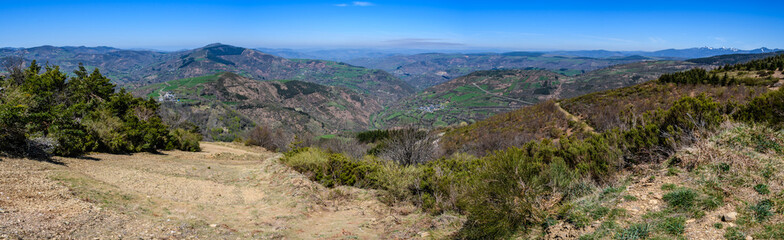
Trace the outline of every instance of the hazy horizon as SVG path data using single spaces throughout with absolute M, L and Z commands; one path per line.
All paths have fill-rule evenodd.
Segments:
M 620 50 L 598 49 L 542 49 L 538 50 L 520 49 L 488 48 L 439 49 L 417 48 L 372 47 L 280 47 L 246 46 L 220 42 L 216 42 L 185 48 L 175 49 L 147 48 L 135 47 L 127 48 L 103 45 L 97 46 L 73 45 L 53 45 L 49 44 L 26 47 L 0 46 L 0 49 L 5 48 L 10 48 L 15 49 L 22 48 L 27 49 L 32 48 L 49 46 L 56 47 L 79 47 L 94 48 L 105 47 L 126 50 L 144 51 L 171 52 L 186 51 L 204 47 L 213 44 L 221 44 L 251 49 L 259 49 L 288 50 L 305 52 L 314 51 L 329 51 L 352 50 L 372 51 L 392 53 L 418 52 L 451 53 L 499 53 L 520 51 L 521 52 L 548 52 L 591 51 L 624 52 L 653 52 L 667 50 L 677 50 L 705 48 L 720 49 L 735 49 L 741 51 L 745 51 L 766 48 L 773 50 L 782 50 L 782 48 L 775 48 L 766 46 L 744 49 L 745 48 L 723 47 L 696 46 L 685 48 L 673 48 L 649 50 Z
M 155 1 L 41 1 L 37 2 L 3 1 L 4 7 L 0 11 L 0 25 L 8 34 L 0 35 L 0 47 L 71 46 L 107 46 L 125 49 L 150 49 L 168 51 L 197 48 L 215 42 L 251 48 L 326 49 L 403 49 L 485 51 L 555 51 L 566 50 L 650 51 L 699 47 L 754 49 L 762 47 L 783 48 L 784 31 L 777 31 L 784 23 L 784 15 L 779 13 L 784 7 L 782 2 L 749 1 L 742 4 L 725 1 L 676 2 L 666 1 L 654 4 L 607 1 L 599 2 L 566 1 L 542 3 L 524 3 L 508 1 L 327 1 L 309 0 L 305 1 L 168 1 L 162 4 Z

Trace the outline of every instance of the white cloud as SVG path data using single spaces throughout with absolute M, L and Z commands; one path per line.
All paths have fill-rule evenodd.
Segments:
M 374 6 L 374 4 L 370 2 L 357 1 L 353 1 L 355 2 L 352 2 L 353 6 L 360 6 L 364 7 L 369 6 Z
M 350 6 L 365 7 L 373 6 L 376 5 L 371 2 L 359 1 L 355 1 L 351 3 L 346 3 L 334 4 L 334 6 L 339 7 L 346 7 Z

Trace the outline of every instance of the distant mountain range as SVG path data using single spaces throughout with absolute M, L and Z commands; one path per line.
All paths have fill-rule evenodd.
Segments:
M 162 52 L 125 50 L 107 47 L 58 47 L 46 46 L 22 49 L 0 48 L 0 57 L 13 56 L 23 56 L 28 62 L 34 60 L 60 66 L 64 72 L 73 72 L 80 62 L 89 68 L 97 67 L 114 81 L 124 86 L 133 88 L 172 80 L 202 76 L 223 72 L 231 72 L 257 80 L 299 80 L 333 86 L 343 87 L 376 97 L 383 102 L 394 101 L 404 96 L 414 93 L 414 89 L 406 83 L 384 71 L 363 68 L 333 61 L 298 59 L 291 60 L 250 49 L 221 44 L 212 44 L 192 50 L 166 53 Z
M 549 52 L 547 53 L 561 55 L 600 58 L 639 56 L 665 58 L 678 58 L 682 59 L 699 58 L 730 54 L 748 54 L 769 53 L 773 52 L 784 51 L 784 49 L 772 49 L 764 47 L 750 50 L 743 50 L 735 48 L 724 48 L 698 47 L 700 48 L 676 49 L 670 49 L 655 51 L 618 51 L 596 50 L 566 51 L 557 51 Z
M 365 58 L 349 60 L 350 64 L 364 67 L 384 70 L 407 82 L 418 89 L 422 89 L 440 84 L 461 76 L 477 71 L 499 69 L 543 69 L 571 76 L 598 69 L 614 65 L 641 61 L 659 59 L 653 58 L 636 56 L 605 58 L 596 58 L 564 56 L 533 52 L 510 52 L 506 53 L 479 53 L 475 54 L 443 53 L 429 53 L 410 55 L 400 55 L 377 58 Z

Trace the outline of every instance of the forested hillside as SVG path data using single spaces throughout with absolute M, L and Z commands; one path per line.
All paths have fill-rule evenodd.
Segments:
M 381 69 L 389 72 L 418 89 L 423 89 L 440 84 L 476 71 L 500 69 L 522 69 L 533 70 L 537 69 L 548 70 L 570 76 L 614 65 L 636 62 L 651 59 L 643 57 L 595 58 L 560 56 L 536 52 L 507 52 L 509 53 L 465 54 L 448 54 L 434 53 L 354 59 L 346 62 L 354 65 L 377 69 Z
M 380 129 L 397 126 L 442 127 L 463 123 L 470 123 L 498 113 L 506 112 L 547 99 L 557 93 L 562 81 L 566 81 L 568 77 L 563 75 L 544 70 L 491 70 L 487 71 L 478 71 L 429 88 L 413 96 L 407 98 L 379 112 L 373 116 L 373 126 Z
M 231 73 L 221 73 L 202 77 L 181 79 L 147 86 L 133 91 L 137 95 L 164 100 L 162 111 L 165 120 L 174 123 L 192 123 L 201 127 L 201 133 L 210 140 L 231 141 L 244 138 L 244 134 L 257 125 L 269 129 L 275 129 L 286 134 L 311 134 L 316 136 L 338 133 L 342 131 L 360 131 L 368 128 L 370 114 L 381 109 L 379 102 L 374 97 L 343 88 L 294 80 L 260 81 L 244 77 Z
M 500 70 L 478 71 L 429 88 L 389 106 L 373 116 L 372 126 L 380 129 L 399 126 L 440 127 L 464 123 L 470 123 L 487 118 L 496 114 L 512 111 L 521 107 L 535 104 L 545 100 L 569 98 L 604 90 L 621 88 L 656 79 L 661 75 L 696 68 L 709 68 L 713 66 L 680 61 L 643 61 L 639 62 L 612 66 L 574 76 L 568 76 L 544 70 Z

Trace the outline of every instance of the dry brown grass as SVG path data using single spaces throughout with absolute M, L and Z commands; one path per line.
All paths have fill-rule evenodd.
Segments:
M 681 84 L 659 84 L 654 81 L 630 87 L 595 93 L 561 101 L 561 106 L 567 111 L 583 119 L 598 131 L 604 131 L 617 127 L 623 130 L 628 130 L 636 124 L 645 124 L 644 113 L 661 109 L 668 109 L 677 101 L 683 97 L 689 96 L 694 97 L 704 94 L 721 103 L 733 102 L 742 104 L 763 93 L 768 92 L 768 88 L 764 86 L 724 86 Z

